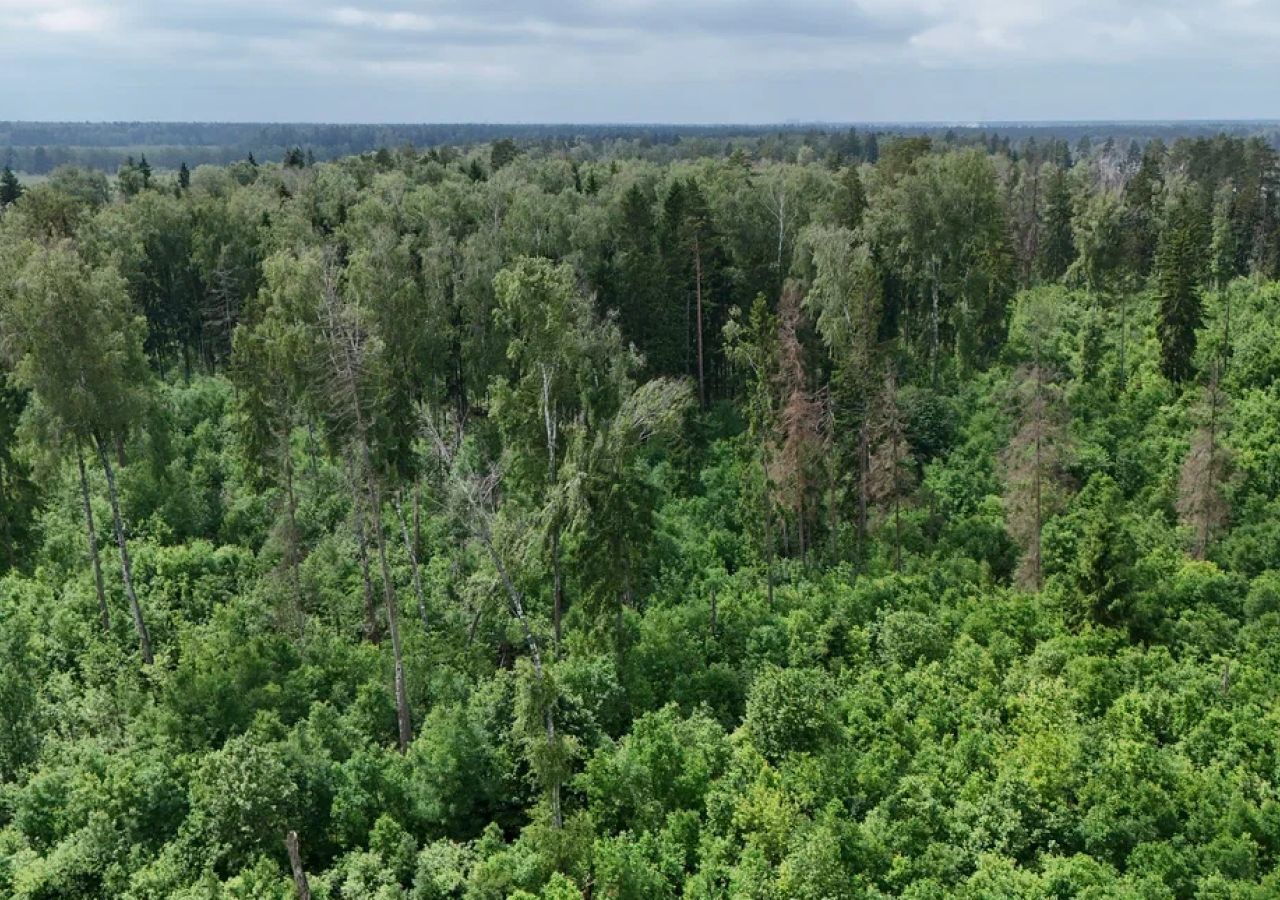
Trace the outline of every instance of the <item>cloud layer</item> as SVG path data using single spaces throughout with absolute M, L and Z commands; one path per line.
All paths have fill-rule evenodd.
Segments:
M 1270 0 L 916 0 L 398 0 L 338 0 L 334 2 L 211 0 L 197 4 L 138 0 L 0 0 L 0 119 L 231 119 L 357 121 L 621 121 L 946 120 L 1091 118 L 1266 117 L 1280 115 L 1273 88 L 1280 80 L 1280 5 Z

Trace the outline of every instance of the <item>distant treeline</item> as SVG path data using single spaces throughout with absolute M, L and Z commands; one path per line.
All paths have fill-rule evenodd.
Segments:
M 224 164 L 251 156 L 262 161 L 279 161 L 295 147 L 322 161 L 383 148 L 465 146 L 505 139 L 550 150 L 576 150 L 584 156 L 642 157 L 665 161 L 722 153 L 737 144 L 750 143 L 759 155 L 780 161 L 791 159 L 805 146 L 820 154 L 849 158 L 874 153 L 876 135 L 924 135 L 960 144 L 984 144 L 990 149 L 1018 149 L 1028 142 L 1066 141 L 1074 147 L 1108 140 L 1123 144 L 1215 135 L 1258 136 L 1280 147 L 1280 122 L 1268 121 L 1201 122 L 1124 122 L 939 124 L 793 124 L 754 126 L 739 125 L 441 124 L 390 124 L 378 125 L 119 122 L 115 123 L 0 122 L 0 166 L 41 176 L 66 163 L 111 172 L 131 158 L 145 154 L 153 166 L 176 169 L 179 165 Z

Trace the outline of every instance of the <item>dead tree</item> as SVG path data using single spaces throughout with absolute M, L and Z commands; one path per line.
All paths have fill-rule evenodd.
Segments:
M 77 446 L 76 451 L 83 510 L 85 516 L 88 542 L 102 629 L 105 633 L 110 630 L 110 621 L 109 608 L 106 601 L 103 577 L 92 510 L 88 481 L 82 448 Z
M 329 375 L 329 394 L 333 401 L 335 415 L 348 431 L 350 442 L 353 446 L 355 481 L 364 485 L 364 497 L 368 500 L 372 528 L 382 576 L 385 611 L 393 649 L 394 689 L 396 699 L 399 749 L 404 752 L 412 740 L 412 724 L 409 706 L 394 584 L 389 565 L 382 513 L 383 505 L 380 486 L 369 445 L 369 424 L 365 398 L 367 375 L 374 341 L 360 322 L 358 309 L 350 308 L 342 299 L 334 261 L 326 259 L 322 294 L 321 325 L 324 333 Z
M 1216 368 L 1204 392 L 1204 396 L 1195 413 L 1198 423 L 1192 435 L 1188 452 L 1181 466 L 1177 507 L 1181 521 L 1193 531 L 1190 550 L 1192 558 L 1204 560 L 1214 537 L 1228 523 L 1230 508 L 1224 490 L 1230 469 L 1230 453 L 1221 443 L 1221 433 L 1225 424 L 1226 398 L 1220 387 Z
M 311 894 L 308 881 L 302 862 L 297 832 L 289 829 L 285 838 L 285 843 L 297 894 L 299 900 L 311 900 Z

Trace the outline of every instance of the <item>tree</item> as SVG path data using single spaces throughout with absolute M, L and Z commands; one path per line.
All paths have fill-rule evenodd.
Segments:
M 868 424 L 865 451 L 867 458 L 866 494 L 868 504 L 880 511 L 882 518 L 892 517 L 893 529 L 893 559 L 895 571 L 902 569 L 902 543 L 901 514 L 902 506 L 915 486 L 916 478 L 910 447 L 906 437 L 906 424 L 899 405 L 899 390 L 893 366 L 890 362 L 885 368 L 883 384 Z
M 683 371 L 682 321 L 671 309 L 674 298 L 663 289 L 663 264 L 659 256 L 652 193 L 633 183 L 622 196 L 618 208 L 610 270 L 600 286 L 603 306 L 617 310 L 623 337 L 637 347 L 643 355 L 646 370 L 654 374 L 676 375 Z
M 380 472 L 374 461 L 370 439 L 377 422 L 370 420 L 381 387 L 376 378 L 384 342 L 370 329 L 367 312 L 360 304 L 360 292 L 344 293 L 337 262 L 332 249 L 310 253 L 309 270 L 318 283 L 312 283 L 319 357 L 322 376 L 313 383 L 313 405 L 324 412 L 332 438 L 339 445 L 349 447 L 355 480 L 363 484 L 363 500 L 367 501 L 381 573 L 385 609 L 393 653 L 393 685 L 396 702 L 399 750 L 405 753 L 414 735 L 408 697 L 396 594 L 388 558 Z
M 263 290 L 255 300 L 248 320 L 234 331 L 232 377 L 237 386 L 237 420 L 248 460 L 260 485 L 266 472 L 279 472 L 284 484 L 283 501 L 284 524 L 280 534 L 299 624 L 303 618 L 300 568 L 302 557 L 291 437 L 302 412 L 308 389 L 316 376 L 309 331 L 312 312 L 308 307 L 315 301 L 307 292 L 316 286 L 309 278 L 305 262 L 289 254 L 279 254 L 267 260 Z
M 1062 307 L 1061 294 L 1045 289 L 1023 294 L 1015 323 L 1023 350 L 1029 358 L 1014 374 L 1013 392 L 1015 431 L 1002 456 L 1006 484 L 1005 505 L 1009 531 L 1024 553 L 1017 575 L 1022 586 L 1038 591 L 1043 583 L 1042 533 L 1045 519 L 1058 505 L 1057 489 L 1062 476 L 1063 458 L 1067 440 L 1066 429 L 1067 414 L 1064 396 L 1057 385 L 1053 345 L 1057 339 Z
M 22 196 L 23 188 L 11 168 L 5 166 L 0 174 L 0 209 L 14 203 Z
M 748 391 L 746 405 L 750 449 L 756 460 L 760 479 L 757 485 L 762 525 L 761 546 L 765 564 L 767 598 L 771 607 L 774 600 L 774 555 L 775 549 L 773 529 L 774 486 L 772 481 L 773 461 L 776 445 L 776 427 L 777 405 L 775 386 L 779 362 L 777 317 L 769 311 L 763 295 L 758 295 L 745 323 L 735 316 L 725 327 L 725 340 L 730 360 L 747 374 Z
M 1185 382 L 1193 372 L 1196 332 L 1202 322 L 1201 281 L 1203 275 L 1207 245 L 1203 212 L 1199 200 L 1189 187 L 1172 191 L 1155 258 L 1155 282 L 1159 311 L 1156 330 L 1160 343 L 1162 372 L 1173 383 Z
M 0 297 L 0 348 L 13 365 L 15 383 L 31 391 L 34 402 L 30 411 L 66 437 L 78 453 L 85 445 L 95 448 L 106 479 L 123 582 L 144 663 L 153 663 L 151 640 L 134 586 L 126 530 L 120 510 L 114 464 L 110 461 L 114 442 L 139 421 L 147 401 L 148 374 L 142 349 L 145 321 L 135 313 L 120 275 L 110 267 L 88 267 L 68 241 L 45 247 L 31 247 L 26 264 Z
M 186 192 L 190 187 L 190 183 L 191 173 L 185 161 L 180 164 L 178 175 L 178 184 L 180 189 Z
M 932 381 L 938 378 L 942 355 L 949 347 L 960 366 L 979 365 L 989 359 L 1004 339 L 1008 301 L 1013 289 L 1013 258 L 1006 215 L 990 160 L 975 150 L 915 157 L 896 180 L 883 184 L 874 199 L 867 224 L 869 238 L 879 257 L 896 272 L 903 287 L 887 299 L 908 349 L 926 366 Z
M 1079 251 L 1077 257 L 1068 269 L 1066 276 L 1069 281 L 1082 285 L 1090 298 L 1101 310 L 1106 299 L 1113 296 L 1120 321 L 1118 345 L 1119 384 L 1123 387 L 1127 381 L 1128 306 L 1126 293 L 1118 282 L 1122 264 L 1123 211 L 1118 198 L 1106 190 L 1084 197 L 1079 201 L 1072 223 L 1075 245 Z
M 10 385 L 7 371 L 0 369 L 0 573 L 19 566 L 28 561 L 36 533 L 36 516 L 39 511 L 41 498 L 27 461 L 23 460 L 19 452 L 19 426 L 28 401 L 27 392 Z M 105 597 L 100 597 L 100 603 L 105 605 Z
M 490 154 L 490 170 L 495 173 L 505 166 L 514 161 L 519 156 L 519 149 L 515 142 L 507 137 L 496 141 L 492 144 Z
M 489 404 L 504 433 L 506 443 L 529 468 L 517 473 L 528 478 L 536 505 L 549 511 L 551 498 L 561 483 L 561 468 L 570 424 L 583 416 L 590 421 L 616 407 L 619 389 L 636 362 L 623 349 L 614 324 L 598 322 L 589 300 L 577 290 L 572 269 L 545 259 L 524 257 L 498 273 L 493 282 L 498 305 L 495 314 L 509 338 L 507 348 L 509 375 L 494 382 Z M 552 621 L 555 646 L 559 646 L 564 605 L 564 579 L 561 567 L 561 520 L 551 515 L 547 521 L 546 542 L 552 577 Z
M 1144 276 L 1150 272 L 1156 251 L 1160 193 L 1164 186 L 1161 171 L 1166 152 L 1164 144 L 1158 140 L 1152 140 L 1144 148 L 1138 169 L 1123 187 L 1123 230 L 1118 248 L 1124 254 L 1125 266 L 1139 276 Z
M 552 514 L 562 516 L 568 527 L 580 537 L 579 566 L 583 583 L 594 596 L 596 611 L 612 606 L 620 618 L 623 607 L 634 606 L 641 586 L 646 557 L 652 546 L 658 498 L 640 463 L 642 456 L 667 442 L 674 441 L 693 397 L 686 382 L 661 378 L 644 383 L 628 391 L 614 415 L 593 427 L 575 426 L 566 458 L 566 473 L 555 501 L 560 508 Z
M 694 379 L 698 386 L 699 402 L 704 409 L 707 401 L 708 357 L 712 356 L 706 323 L 716 305 L 719 274 L 723 264 L 720 240 L 706 195 L 697 181 L 691 178 L 673 182 L 663 200 L 662 213 L 658 226 L 658 240 L 660 256 L 666 269 L 670 295 L 685 299 L 685 320 L 683 332 L 684 372 Z M 678 354 L 681 350 L 676 346 L 668 350 L 669 357 Z
M 1072 227 L 1072 199 L 1067 171 L 1054 165 L 1048 175 L 1045 193 L 1043 239 L 1039 246 L 1039 257 L 1037 261 L 1037 272 L 1042 279 L 1054 281 L 1064 276 L 1076 258 L 1076 248 Z
M 1177 508 L 1181 521 L 1192 531 L 1191 554 L 1195 559 L 1204 559 L 1213 540 L 1229 521 L 1230 508 L 1224 490 L 1231 466 L 1231 452 L 1223 445 L 1221 436 L 1226 426 L 1227 402 L 1220 385 L 1215 363 L 1213 374 L 1205 388 L 1202 399 L 1194 412 L 1196 426 L 1192 434 L 1189 448 L 1181 466 L 1178 488 Z
M 478 470 L 464 447 L 465 436 L 460 427 L 448 428 L 444 418 L 428 412 L 423 425 L 439 472 L 445 503 L 473 540 L 479 543 L 497 574 L 511 612 L 520 625 L 529 654 L 529 667 L 520 679 L 516 731 L 530 765 L 547 790 L 552 826 L 558 831 L 563 825 L 561 790 L 573 758 L 574 748 L 557 724 L 558 691 L 543 659 L 541 646 L 527 610 L 525 593 L 518 586 L 495 530 L 500 510 L 501 489 L 504 473 L 499 459 L 486 470 Z
M 826 391 L 811 389 L 799 330 L 803 325 L 802 295 L 796 283 L 788 283 L 779 304 L 779 357 L 778 388 L 780 392 L 779 424 L 779 448 L 773 459 L 774 471 L 770 478 L 779 488 L 778 497 L 794 524 L 799 557 L 806 558 L 814 514 L 818 504 L 812 496 L 814 485 L 820 476 L 821 464 L 829 449 L 829 397 Z M 784 546 L 790 543 L 784 520 Z
M 846 229 L 811 226 L 805 231 L 804 244 L 811 250 L 814 273 L 812 283 L 804 301 L 807 309 L 816 316 L 815 325 L 834 366 L 830 393 L 835 435 L 848 435 L 855 444 L 846 450 L 854 455 L 858 489 L 857 532 L 860 547 L 866 536 L 868 503 L 868 432 L 871 408 L 876 391 L 877 348 L 883 305 L 883 287 L 867 245 L 857 242 L 856 233 Z M 829 499 L 829 512 L 834 515 L 837 507 L 834 496 Z M 829 530 L 834 541 L 834 522 Z

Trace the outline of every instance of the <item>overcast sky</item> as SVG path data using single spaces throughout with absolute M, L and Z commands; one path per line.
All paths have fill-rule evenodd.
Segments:
M 1280 0 L 421 0 L 288 0 L 277 2 L 162 0 L 0 0 L 0 119 L 87 120 L 215 120 L 363 122 L 633 122 L 936 121 L 1213 118 L 1280 118 Z

